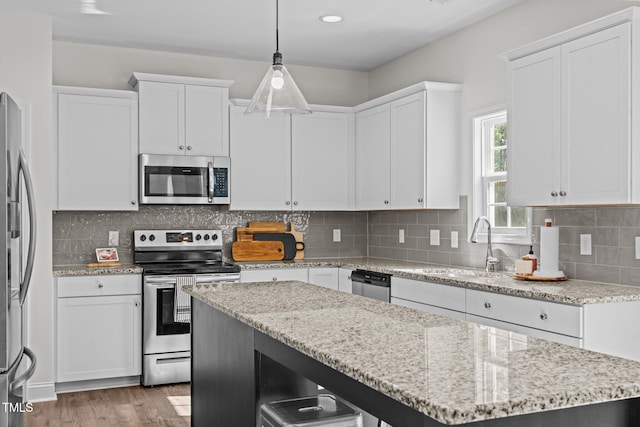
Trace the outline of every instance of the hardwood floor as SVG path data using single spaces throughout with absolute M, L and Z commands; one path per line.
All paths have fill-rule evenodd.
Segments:
M 147 388 L 140 386 L 58 394 L 55 402 L 33 403 L 33 412 L 24 414 L 24 427 L 62 426 L 95 427 L 128 426 L 157 426 L 186 427 L 190 426 L 190 384 L 180 384 L 176 385 L 160 386 Z

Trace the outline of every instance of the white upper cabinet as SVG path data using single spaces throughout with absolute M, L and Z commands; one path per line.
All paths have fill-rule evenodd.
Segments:
M 567 205 L 640 203 L 640 190 L 631 183 L 638 182 L 640 171 L 640 157 L 633 148 L 639 141 L 631 119 L 632 103 L 638 103 L 637 84 L 633 84 L 633 61 L 640 59 L 639 41 L 632 44 L 632 25 L 639 25 L 635 7 L 587 24 L 505 54 L 508 61 L 509 85 L 509 176 L 508 199 L 510 205 Z
M 340 112 L 318 112 L 308 115 L 297 115 L 291 116 L 292 166 L 292 199 L 293 209 L 308 210 L 348 210 L 351 204 L 353 176 L 352 160 L 353 122 L 353 114 Z
M 443 209 L 458 208 L 459 198 L 459 94 L 462 86 L 450 84 L 424 82 L 356 107 L 356 210 L 436 208 Z
M 138 210 L 137 197 L 138 112 L 137 93 L 130 91 L 79 88 L 56 86 L 54 90 L 55 155 L 54 160 L 54 210 Z
M 233 188 L 230 209 L 235 210 L 286 210 L 291 208 L 291 161 L 290 138 L 290 120 L 288 116 L 275 116 L 268 118 L 258 116 L 244 115 L 246 107 L 230 106 L 230 113 L 231 181 Z
M 228 111 L 228 88 L 233 81 L 223 80 L 181 77 L 139 73 L 134 73 L 130 80 L 131 85 L 137 88 L 139 96 L 140 138 L 140 153 L 175 155 L 229 156 Z
M 246 107 L 242 105 L 232 105 L 230 109 L 231 180 L 233 187 L 230 209 L 238 210 L 349 210 L 352 184 L 350 163 L 352 156 L 353 114 L 347 108 L 342 111 L 315 111 L 310 115 L 303 116 L 275 115 L 269 118 L 244 114 Z

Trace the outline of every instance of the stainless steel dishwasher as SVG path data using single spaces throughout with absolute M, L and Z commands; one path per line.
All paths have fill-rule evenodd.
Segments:
M 351 276 L 352 286 L 352 293 L 355 294 L 387 302 L 390 302 L 390 288 L 391 274 L 375 272 L 361 269 L 352 270 Z

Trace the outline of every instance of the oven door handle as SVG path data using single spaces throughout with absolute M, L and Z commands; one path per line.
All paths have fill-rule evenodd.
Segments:
M 234 274 L 224 274 L 202 275 L 196 275 L 196 284 L 204 284 L 227 283 L 240 282 L 240 275 L 236 273 Z
M 163 276 L 161 277 L 145 277 L 145 283 L 148 284 L 159 284 L 157 285 L 166 284 L 170 284 L 174 285 L 177 283 L 177 279 L 174 277 Z

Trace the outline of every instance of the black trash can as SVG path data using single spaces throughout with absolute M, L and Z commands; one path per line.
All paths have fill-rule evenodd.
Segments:
M 362 416 L 358 411 L 342 400 L 327 394 L 320 394 L 316 396 L 270 402 L 261 406 L 261 427 L 363 427 Z

